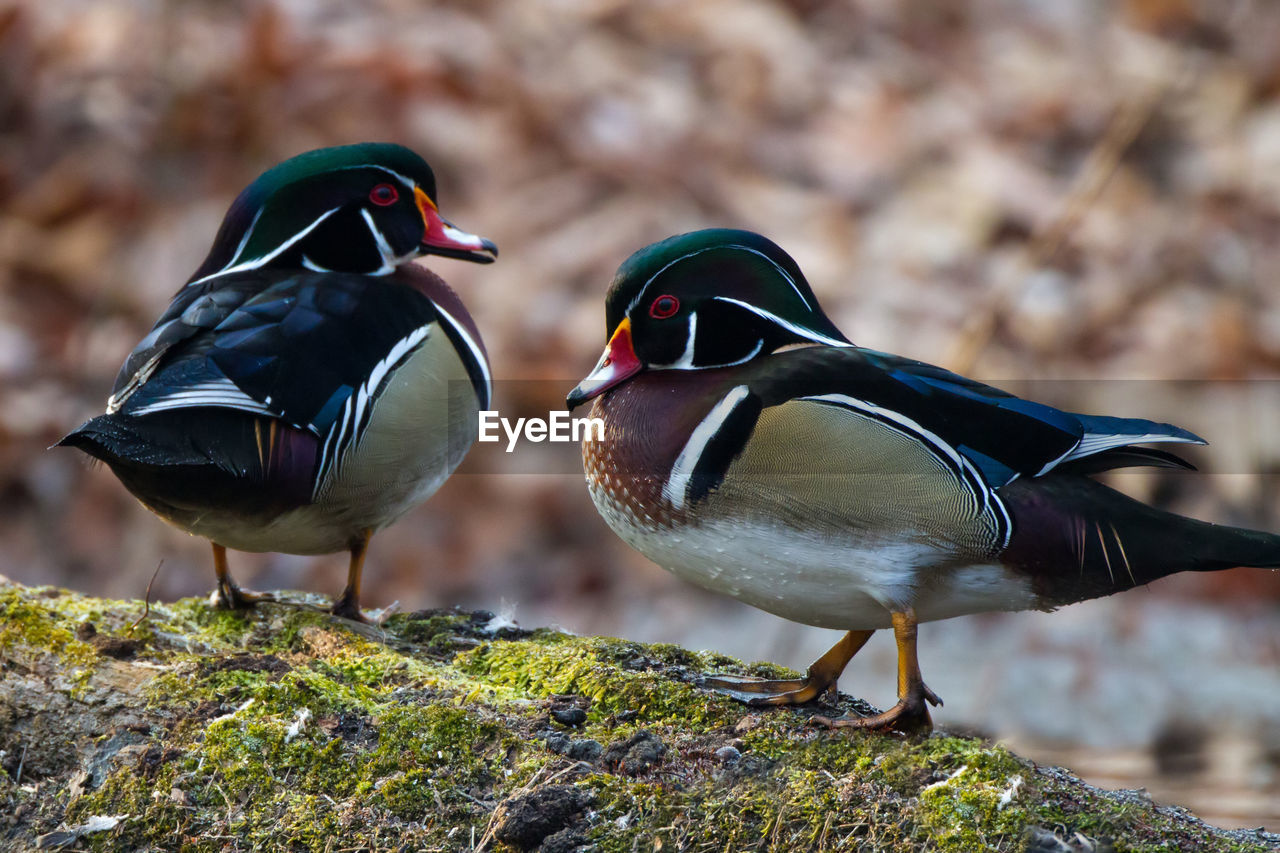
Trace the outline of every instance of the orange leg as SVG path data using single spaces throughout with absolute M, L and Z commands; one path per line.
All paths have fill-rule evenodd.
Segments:
M 902 612 L 892 613 L 892 622 L 898 649 L 898 702 L 887 711 L 870 717 L 833 719 L 817 716 L 812 718 L 813 723 L 833 728 L 894 729 L 904 731 L 928 731 L 932 726 L 927 704 L 942 705 L 941 699 L 923 683 L 917 653 L 917 622 L 913 609 Z
M 358 539 L 354 540 L 350 548 L 350 559 L 347 585 L 339 599 L 333 605 L 331 612 L 335 615 L 361 622 L 367 622 L 360 609 L 360 589 L 363 565 L 373 530 L 369 528 L 363 531 Z
M 213 551 L 215 570 L 217 578 L 217 588 L 214 594 L 215 604 L 219 608 L 236 610 L 250 607 L 261 601 L 274 601 L 275 597 L 269 593 L 261 593 L 240 588 L 230 576 L 226 554 L 226 548 L 216 543 L 211 543 Z
M 809 667 L 805 679 L 769 680 L 729 675 L 708 676 L 703 682 L 704 686 L 752 706 L 789 705 L 809 702 L 834 689 L 838 678 L 852 658 L 869 639 L 873 630 L 848 631 L 836 644 Z

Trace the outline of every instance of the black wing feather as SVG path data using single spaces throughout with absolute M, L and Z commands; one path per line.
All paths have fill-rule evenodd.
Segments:
M 116 389 L 125 386 L 136 370 L 158 354 L 162 357 L 154 371 L 129 397 L 122 410 L 126 413 L 144 411 L 168 399 L 180 399 L 184 389 L 215 383 L 230 383 L 248 398 L 287 422 L 325 434 L 346 401 L 399 342 L 438 318 L 433 303 L 420 292 L 384 278 L 350 274 L 305 272 L 281 276 L 277 273 L 252 271 L 219 278 L 219 290 L 191 296 L 181 292 L 157 325 L 156 332 L 131 355 Z

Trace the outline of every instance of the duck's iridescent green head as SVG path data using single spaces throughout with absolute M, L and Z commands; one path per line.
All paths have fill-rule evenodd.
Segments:
M 592 398 L 645 369 L 704 369 L 737 365 L 793 344 L 851 345 L 825 315 L 795 261 L 776 244 L 755 232 L 727 229 L 708 229 L 675 236 L 641 249 L 621 264 L 606 297 L 606 328 L 608 343 L 599 364 L 567 398 L 571 407 Z
M 267 267 L 384 274 L 422 254 L 435 254 L 488 264 L 498 253 L 492 242 L 454 228 L 437 211 L 435 177 L 424 159 L 403 146 L 385 143 L 363 143 L 311 151 L 286 160 L 263 174 L 240 194 L 226 215 L 207 257 L 190 281 L 230 272 Z

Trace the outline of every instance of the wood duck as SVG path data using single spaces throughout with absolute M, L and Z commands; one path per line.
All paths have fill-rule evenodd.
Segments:
M 775 244 L 753 232 L 716 229 L 679 235 L 639 250 L 621 266 L 607 293 L 607 346 L 597 367 L 567 396 L 569 409 L 594 398 L 591 415 L 605 420 L 604 440 L 583 443 L 584 468 L 591 496 L 602 517 L 621 538 L 660 565 L 687 580 L 796 622 L 848 631 L 801 679 L 769 681 L 727 676 L 709 678 L 709 686 L 754 705 L 802 704 L 826 692 L 876 628 L 893 628 L 898 650 L 898 702 L 883 714 L 821 722 L 845 727 L 919 729 L 931 726 L 927 704 L 942 704 L 922 679 L 916 651 L 917 623 L 988 611 L 1044 610 L 1128 589 L 1176 572 L 1280 566 L 1280 536 L 1196 521 L 1143 505 L 1095 481 L 1088 475 L 1124 466 L 1192 467 L 1171 453 L 1135 445 L 1164 442 L 1204 444 L 1186 429 L 1146 420 L 1073 414 L 1023 399 L 931 365 L 855 346 L 825 316 L 795 261 Z
M 168 523 L 212 542 L 219 604 L 235 609 L 269 597 L 239 588 L 228 573 L 226 549 L 312 554 L 350 550 L 348 583 L 332 612 L 360 620 L 360 576 L 370 536 L 434 493 L 460 462 L 477 436 L 477 412 L 490 401 L 490 370 L 480 333 L 456 294 L 437 276 L 411 261 L 426 254 L 491 263 L 498 253 L 494 243 L 454 228 L 437 210 L 434 174 L 422 158 L 400 145 L 367 143 L 310 151 L 266 171 L 233 201 L 207 256 L 120 370 L 105 411 L 59 441 L 105 462 L 133 495 Z

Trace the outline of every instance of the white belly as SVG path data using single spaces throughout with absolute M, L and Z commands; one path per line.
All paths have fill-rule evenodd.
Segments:
M 728 595 L 763 610 L 803 624 L 843 630 L 889 628 L 891 611 L 912 607 L 921 622 L 975 613 L 1036 608 L 1038 602 L 1027 580 L 994 563 L 958 564 L 955 557 L 923 542 L 923 537 L 897 536 L 892 542 L 862 543 L 843 538 L 836 540 L 771 522 L 713 522 L 668 528 L 638 522 L 634 516 L 593 489 L 593 498 L 604 519 L 624 541 L 673 574 L 705 588 Z

